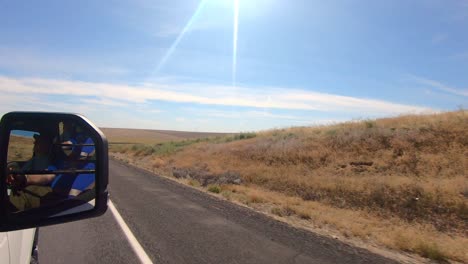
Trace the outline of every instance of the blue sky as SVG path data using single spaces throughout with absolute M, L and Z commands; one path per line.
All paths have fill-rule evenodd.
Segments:
M 0 1 L 0 114 L 17 110 L 80 112 L 100 126 L 203 131 L 245 131 L 294 126 L 302 126 L 413 113 L 453 110 L 468 104 L 468 0 L 363 1 L 255 0 L 101 1 Z

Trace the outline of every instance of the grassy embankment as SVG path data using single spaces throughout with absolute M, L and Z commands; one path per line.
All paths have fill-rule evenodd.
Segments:
M 242 134 L 149 144 L 142 144 L 113 147 L 114 154 L 135 164 L 168 176 L 173 176 L 175 170 L 184 169 L 189 177 L 183 181 L 196 186 L 205 185 L 196 174 L 210 178 L 210 184 L 204 188 L 228 199 L 242 203 L 299 225 L 333 233 L 345 239 L 357 239 L 363 242 L 414 253 L 440 261 L 448 259 L 468 262 L 468 174 L 468 111 L 458 111 L 448 113 L 429 115 L 415 115 L 315 127 L 301 127 Z M 223 177 L 227 172 L 239 175 L 242 181 L 241 185 L 217 183 L 215 177 Z

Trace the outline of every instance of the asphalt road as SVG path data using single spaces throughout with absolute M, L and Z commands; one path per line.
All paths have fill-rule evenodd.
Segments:
M 390 260 L 361 249 L 354 248 L 339 241 L 294 228 L 250 210 L 224 201 L 166 179 L 116 161 L 110 161 L 110 197 L 117 209 L 144 249 L 154 263 L 395 263 Z M 139 263 L 127 240 L 110 211 L 98 218 L 41 228 L 39 238 L 39 263 Z

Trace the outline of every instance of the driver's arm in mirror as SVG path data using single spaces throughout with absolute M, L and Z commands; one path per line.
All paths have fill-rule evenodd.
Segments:
M 43 174 L 39 175 L 31 174 L 27 174 L 25 175 L 26 181 L 26 186 L 29 185 L 50 185 L 51 182 L 55 179 L 56 175 L 54 174 Z
M 56 176 L 55 174 L 9 174 L 6 181 L 12 185 L 12 192 L 10 195 L 11 210 L 14 211 L 20 210 L 20 211 L 38 207 L 45 203 L 53 197 L 52 189 L 49 185 L 52 183 Z M 51 140 L 49 137 L 42 135 L 34 135 L 34 146 L 33 150 L 34 156 L 20 169 L 26 172 L 29 170 L 53 170 L 56 168 L 51 165 L 50 156 L 51 144 Z

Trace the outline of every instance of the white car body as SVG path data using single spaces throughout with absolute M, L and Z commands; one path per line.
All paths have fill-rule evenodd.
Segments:
M 36 229 L 35 228 L 21 230 L 8 232 L 0 232 L 0 263 L 3 264 L 9 263 L 10 264 L 23 264 L 30 263 Z M 57 215 L 68 214 L 93 209 L 95 201 L 94 199 L 88 203 L 69 210 L 61 213 Z
M 26 263 L 30 263 L 31 254 L 36 230 L 35 228 L 21 230 L 8 232 L 0 232 L 0 263 L 21 264 Z
M 6 232 L 0 232 L 0 263 L 20 264 L 26 263 L 30 263 L 31 254 L 36 230 L 34 227 L 30 229 L 26 229 L 14 231 Z M 10 190 L 8 190 L 8 195 L 10 195 Z

